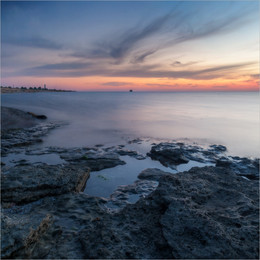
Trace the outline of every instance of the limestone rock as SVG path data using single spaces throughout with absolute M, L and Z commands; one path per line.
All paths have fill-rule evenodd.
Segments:
M 2 194 L 2 203 L 12 203 L 19 204 L 34 201 L 46 196 L 54 196 L 73 191 L 79 192 L 84 189 L 86 182 L 90 175 L 89 167 L 78 167 L 70 165 L 60 166 L 62 165 L 52 165 L 43 164 L 35 166 L 29 165 L 21 165 L 11 168 L 3 174 L 1 180 Z
M 195 258 L 199 259 L 204 258 L 259 259 L 259 192 L 258 181 L 254 180 L 247 181 L 229 169 L 218 167 L 208 167 L 200 168 L 196 167 L 187 172 L 165 175 L 159 179 L 159 186 L 149 195 L 140 199 L 134 204 L 127 204 L 121 211 L 111 214 L 105 207 L 107 200 L 88 196 L 83 194 L 68 193 L 54 197 L 46 197 L 41 200 L 20 207 L 21 213 L 17 212 L 20 206 L 14 206 L 9 209 L 4 209 L 3 214 L 11 219 L 21 217 L 25 219 L 39 219 L 47 214 L 51 215 L 53 220 L 51 225 L 28 247 L 19 249 L 12 255 L 18 258 L 37 258 L 60 259 L 67 258 L 76 259 L 113 259 L 124 258 L 152 259 Z M 135 192 L 138 185 L 132 185 L 128 190 L 125 186 L 121 191 Z
M 139 179 L 151 180 L 155 181 L 159 181 L 159 179 L 163 176 L 171 174 L 172 173 L 165 172 L 159 169 L 155 168 L 150 168 L 143 170 L 138 176 Z
M 12 218 L 5 216 L 1 216 L 1 235 L 2 239 L 1 244 L 1 258 L 6 259 L 12 259 L 14 256 L 16 259 L 15 253 L 21 251 L 21 250 L 25 252 L 36 242 L 40 239 L 41 235 L 45 233 L 51 225 L 52 219 L 51 215 L 47 214 L 48 215 L 42 215 L 38 214 L 36 218 L 30 218 L 19 215 L 20 216 L 12 216 Z
M 172 168 L 174 166 L 185 163 L 188 163 L 189 159 L 185 157 L 185 156 L 181 149 L 155 149 L 158 147 L 154 146 L 153 146 L 151 150 L 147 155 L 151 157 L 151 159 L 160 161 L 162 165 L 163 165 L 166 167 L 170 167 Z

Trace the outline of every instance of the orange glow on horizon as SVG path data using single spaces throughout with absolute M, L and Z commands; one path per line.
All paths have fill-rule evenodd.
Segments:
M 232 79 L 220 79 L 205 80 L 183 79 L 155 78 L 131 78 L 121 77 L 123 78 L 115 77 L 91 77 L 69 78 L 42 78 L 22 77 L 20 78 L 8 79 L 8 82 L 12 82 L 12 86 L 19 87 L 23 86 L 27 87 L 42 86 L 46 84 L 49 89 L 60 89 L 80 91 L 127 91 L 132 88 L 135 91 L 259 91 L 259 79 L 247 77 Z M 1 85 L 5 86 L 4 81 Z

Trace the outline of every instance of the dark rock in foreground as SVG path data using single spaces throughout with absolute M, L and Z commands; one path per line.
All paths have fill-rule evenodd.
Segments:
M 158 258 L 198 258 L 216 259 L 224 258 L 239 259 L 243 258 L 252 259 L 259 259 L 259 192 L 258 181 L 252 180 L 246 180 L 234 173 L 229 169 L 218 167 L 205 167 L 203 168 L 194 168 L 187 172 L 172 175 L 163 173 L 159 181 L 159 185 L 154 192 L 134 204 L 127 204 L 119 213 L 111 214 L 106 210 L 106 200 L 87 196 L 83 194 L 74 194 L 70 193 L 52 198 L 48 197 L 36 202 L 20 207 L 14 207 L 4 210 L 4 223 L 8 222 L 12 231 L 2 233 L 2 241 L 11 241 L 10 236 L 14 235 L 16 230 L 25 229 L 23 234 L 28 234 L 28 225 L 15 227 L 7 219 L 15 220 L 18 216 L 24 221 L 32 219 L 32 225 L 36 219 L 49 220 L 46 228 L 41 230 L 41 224 L 34 228 L 35 238 L 31 243 L 21 243 L 23 247 L 11 249 L 6 243 L 3 253 L 3 257 L 26 258 L 47 258 L 51 259 L 72 258 L 84 259 L 91 258 L 105 259 L 110 258 Z M 159 176 L 158 171 L 151 170 L 149 178 L 153 175 Z M 24 237 L 23 241 L 29 241 Z M 134 185 L 130 190 L 135 189 Z
M 89 167 L 80 167 L 80 168 L 69 165 L 62 166 L 60 165 L 52 166 L 45 164 L 33 166 L 31 165 L 18 166 L 10 168 L 5 174 L 2 174 L 1 181 L 1 195 L 2 203 L 13 203 L 18 204 L 31 202 L 47 196 L 55 196 L 73 191 L 79 192 L 84 189 L 86 182 L 90 175 Z
M 38 201 L 22 206 L 16 206 L 2 211 L 3 215 L 1 219 L 2 223 L 2 246 L 1 257 L 7 259 L 23 258 L 38 259 L 48 258 L 57 259 L 84 259 L 83 254 L 79 240 L 79 233 L 82 228 L 91 227 L 95 221 L 97 221 L 106 214 L 102 207 L 106 200 L 99 198 L 90 197 L 84 194 L 70 193 L 53 197 L 46 197 Z
M 169 202 L 167 209 L 160 220 L 162 227 L 164 236 L 171 247 L 174 258 L 258 258 L 259 254 L 259 235 L 257 230 L 259 230 L 259 197 L 258 182 L 245 181 L 240 177 L 224 168 L 205 167 L 200 169 L 196 168 L 191 169 L 188 173 L 162 177 L 159 188 L 155 192 L 162 201 Z
M 1 130 L 3 131 L 11 129 L 27 128 L 35 126 L 38 122 L 37 118 L 38 119 L 46 119 L 48 118 L 44 115 L 37 115 L 33 113 L 29 112 L 25 112 L 21 110 L 13 108 L 5 107 L 1 107 Z
M 195 168 L 188 172 L 174 175 L 162 176 L 159 186 L 148 198 L 139 200 L 135 205 L 126 206 L 120 213 L 114 215 L 110 225 L 106 225 L 101 219 L 91 231 L 83 229 L 81 233 L 81 239 L 86 258 L 186 258 L 208 259 L 217 258 L 258 258 L 259 247 L 258 243 L 259 213 L 258 182 L 247 182 L 242 178 L 223 168 L 207 167 L 203 168 Z

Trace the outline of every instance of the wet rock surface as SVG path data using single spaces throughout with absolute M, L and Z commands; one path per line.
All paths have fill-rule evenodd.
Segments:
M 136 152 L 137 151 L 128 150 L 120 148 L 121 149 L 116 149 L 113 151 L 122 156 L 123 156 L 127 155 L 137 159 L 138 160 L 143 160 L 145 159 L 145 155 L 144 157 L 143 155 Z
M 70 193 L 54 197 L 47 197 L 36 202 L 3 210 L 4 218 L 4 225 L 9 225 L 9 230 L 16 229 L 13 234 L 24 228 L 24 236 L 18 241 L 29 241 L 25 238 L 28 233 L 28 225 L 13 227 L 11 222 L 20 217 L 24 221 L 29 219 L 38 220 L 38 224 L 34 227 L 35 239 L 30 243 L 25 244 L 21 242 L 19 248 L 11 248 L 11 232 L 5 232 L 3 239 L 8 242 L 5 246 L 4 256 L 35 258 L 78 258 L 82 259 L 91 258 L 105 259 L 110 258 L 191 258 L 241 258 L 258 259 L 259 247 L 258 243 L 259 235 L 259 203 L 258 182 L 254 180 L 247 181 L 228 169 L 217 167 L 206 167 L 202 168 L 194 168 L 188 172 L 165 175 L 159 179 L 159 186 L 149 195 L 140 199 L 134 204 L 127 204 L 121 211 L 112 214 L 106 208 L 107 200 L 88 196 L 84 194 L 76 194 Z M 48 225 L 40 229 L 42 221 L 47 218 Z M 129 190 L 136 190 L 133 185 Z M 13 220 L 8 222 L 7 218 Z
M 126 185 L 122 185 L 117 188 L 110 196 L 110 197 L 105 205 L 106 209 L 113 213 L 113 212 L 117 212 L 124 208 L 125 206 L 129 204 L 133 204 L 139 200 L 140 198 L 144 198 L 146 197 L 157 188 L 158 184 L 158 182 L 157 181 L 145 180 L 138 180 L 133 183 L 134 184 Z
M 1 258 L 5 259 L 5 258 L 9 259 L 15 257 L 14 253 L 21 250 L 25 251 L 39 239 L 42 234 L 46 232 L 50 225 L 52 221 L 50 214 L 44 216 L 44 215 L 37 214 L 37 218 L 31 218 L 25 215 L 19 214 L 13 214 L 9 218 L 5 213 L 1 218 L 1 234 L 2 238 L 1 243 Z
M 40 156 L 49 155 L 56 155 L 65 163 L 72 165 L 76 168 L 80 169 L 82 167 L 89 167 L 91 171 L 99 171 L 103 169 L 110 168 L 114 167 L 118 165 L 123 165 L 126 163 L 119 158 L 119 154 L 114 150 L 110 151 L 105 151 L 105 149 L 91 148 L 86 147 L 80 148 L 66 148 L 56 147 L 36 148 L 32 148 L 29 143 L 26 148 L 27 149 L 21 148 L 22 149 L 13 148 L 11 145 L 6 147 L 2 147 L 2 155 L 5 156 L 11 153 L 15 154 L 24 153 L 24 158 L 27 156 L 37 156 L 40 160 Z M 29 161 L 25 159 L 14 161 L 10 161 L 17 166 L 26 165 L 30 165 Z M 3 170 L 8 169 L 8 167 L 4 167 Z M 11 139 L 11 141 L 15 141 L 15 139 Z M 3 139 L 2 142 L 6 142 Z M 16 136 L 17 132 L 14 135 Z
M 48 134 L 50 130 L 54 129 L 60 126 L 61 126 L 61 124 L 55 123 L 42 123 L 30 128 L 16 129 L 12 129 L 4 131 L 1 132 L 1 148 L 2 156 L 6 156 L 8 153 L 12 153 L 16 152 L 18 153 L 26 147 L 29 146 L 42 142 L 42 137 Z
M 199 169 L 195 167 L 187 173 L 163 177 L 161 183 L 165 184 L 160 186 L 156 192 L 161 191 L 161 199 L 168 201 L 171 188 L 174 194 L 164 215 L 160 221 L 163 227 L 164 236 L 172 248 L 173 257 L 180 258 L 258 258 L 259 248 L 257 244 L 250 239 L 259 240 L 259 235 L 257 230 L 259 227 L 259 203 L 257 181 L 250 181 L 245 183 L 243 178 L 224 168 L 207 167 Z
M 78 234 L 83 227 L 90 226 L 90 228 L 97 219 L 102 217 L 105 213 L 101 206 L 105 201 L 100 198 L 89 197 L 84 194 L 70 193 L 53 197 L 46 197 L 35 202 L 20 206 L 15 206 L 3 210 L 2 224 L 5 228 L 2 232 L 2 258 L 20 258 L 40 259 L 44 258 L 61 259 L 82 259 L 83 255 L 78 238 Z M 33 240 L 31 238 L 33 233 Z M 18 246 L 13 246 L 14 244 Z
M 34 201 L 46 196 L 54 196 L 73 191 L 81 191 L 84 189 L 86 182 L 90 175 L 90 171 L 88 167 L 81 167 L 79 168 L 72 165 L 59 166 L 61 165 L 51 166 L 46 164 L 36 165 L 37 166 L 27 165 L 22 165 L 10 168 L 10 169 L 2 174 L 1 181 L 1 195 L 2 203 L 12 203 L 19 204 Z
M 118 154 L 115 150 L 109 150 L 101 148 L 92 147 L 92 148 L 87 147 L 79 148 L 73 148 L 51 147 L 47 147 L 43 149 L 34 149 L 26 150 L 25 155 L 36 155 L 38 156 L 50 154 L 56 154 L 63 160 L 69 164 L 79 168 L 81 167 L 89 167 L 91 171 L 99 171 L 103 169 L 110 168 L 114 167 L 118 165 L 123 165 L 126 163 L 120 159 Z
M 156 168 L 148 168 L 141 172 L 138 176 L 139 179 L 144 179 L 148 180 L 159 181 L 159 180 L 162 176 L 169 175 L 169 173 Z
M 88 148 L 77 148 L 73 149 L 67 149 L 67 150 L 60 153 L 60 157 L 65 160 L 71 164 L 82 165 L 89 167 L 92 171 L 98 171 L 106 168 L 110 168 L 114 167 L 118 165 L 124 165 L 125 163 L 124 161 L 120 159 L 118 154 L 114 152 L 106 152 L 102 149 Z
M 241 176 L 245 176 L 246 178 L 251 179 L 259 180 L 259 159 L 251 159 L 243 157 L 242 158 L 237 156 L 235 157 L 229 156 L 231 157 L 223 157 L 219 158 L 216 162 L 216 166 L 219 167 L 225 167 L 232 170 L 234 172 Z
M 25 147 L 37 144 L 42 142 L 42 137 L 46 136 L 51 130 L 64 125 L 64 123 L 45 122 L 44 124 L 42 121 L 48 118 L 44 115 L 37 115 L 31 112 L 27 112 L 17 109 L 6 107 L 1 107 L 1 157 L 5 156 L 9 153 L 18 153 L 22 151 Z
M 174 169 L 179 164 L 187 163 L 191 160 L 201 162 L 215 162 L 219 155 L 226 151 L 226 147 L 219 145 L 212 145 L 207 149 L 200 146 L 195 145 L 191 145 L 178 142 L 162 142 L 164 143 L 154 144 L 150 151 L 147 155 L 153 159 L 160 161 L 163 165 Z
M 146 154 L 154 160 L 158 160 L 163 165 L 175 169 L 178 164 L 184 163 L 188 163 L 190 160 L 205 163 L 214 163 L 218 167 L 225 167 L 231 170 L 239 175 L 244 176 L 250 179 L 259 179 L 259 159 L 255 158 L 252 159 L 250 158 L 226 155 L 227 148 L 222 145 L 211 145 L 207 148 L 195 145 L 190 145 L 182 143 L 176 142 L 169 142 L 167 143 L 161 143 L 153 145 L 150 152 Z

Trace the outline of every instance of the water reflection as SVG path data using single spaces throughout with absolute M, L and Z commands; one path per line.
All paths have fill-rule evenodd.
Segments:
M 59 120 L 68 122 L 70 124 L 54 131 L 46 138 L 43 146 L 61 146 L 70 147 L 92 145 L 99 143 L 108 144 L 120 143 L 125 137 L 146 137 L 176 139 L 182 138 L 197 139 L 205 139 L 210 142 L 226 145 L 231 153 L 243 156 L 258 156 L 259 140 L 259 101 L 257 93 L 136 93 L 74 93 L 58 93 L 8 94 L 2 95 L 2 105 L 14 107 L 41 114 L 46 114 L 50 120 Z

